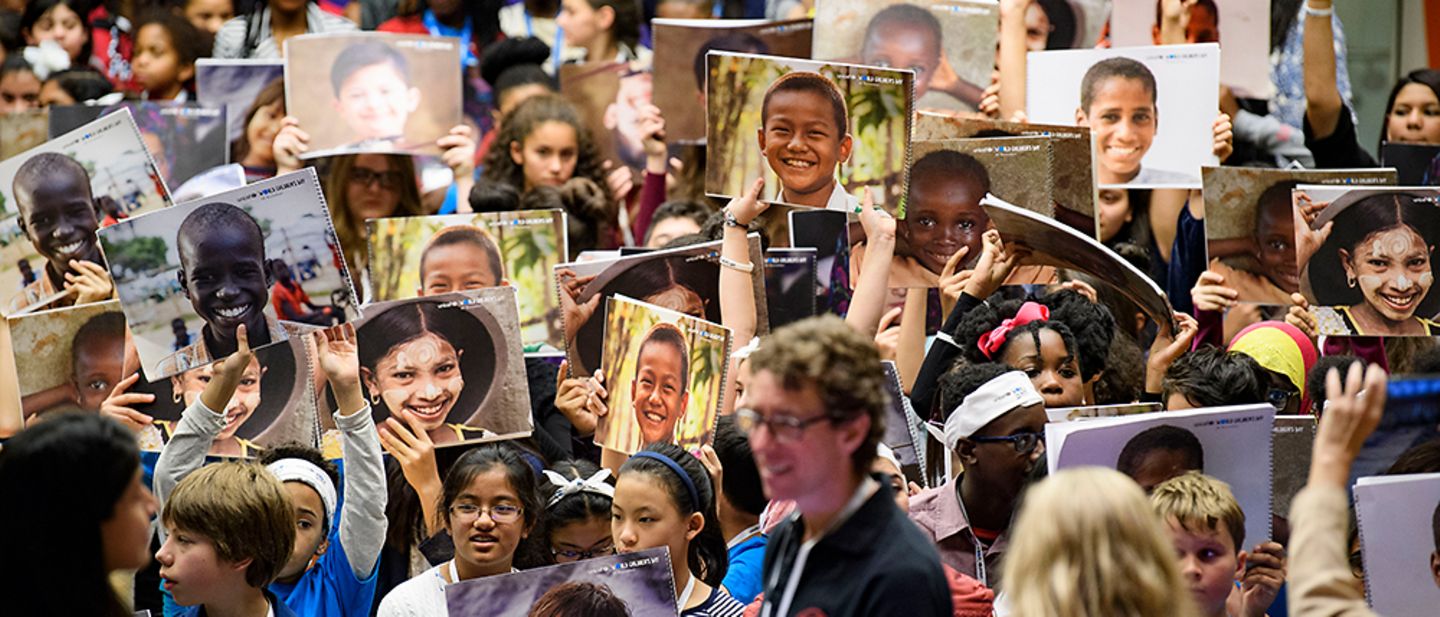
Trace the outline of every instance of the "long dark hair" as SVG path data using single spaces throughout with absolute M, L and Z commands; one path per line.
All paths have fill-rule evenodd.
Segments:
M 517 449 L 502 443 L 486 443 L 467 452 L 459 458 L 446 474 L 442 486 L 441 502 L 437 511 L 449 530 L 449 509 L 477 476 L 497 468 L 503 470 L 508 483 L 520 499 L 523 525 L 529 532 L 528 537 L 521 540 L 512 557 L 512 566 L 517 567 L 529 567 L 541 565 L 534 556 L 539 552 L 536 530 L 541 524 L 544 513 L 544 502 L 540 496 L 535 470 L 525 460 Z
M 641 261 L 629 267 L 602 287 L 597 293 L 607 298 L 616 295 L 642 300 L 658 292 L 677 285 L 695 292 L 705 303 L 705 313 L 696 317 L 716 323 L 721 322 L 718 280 L 718 266 L 704 259 L 698 259 L 695 252 L 674 254 Z M 589 371 L 599 368 L 605 322 L 603 314 L 597 313 L 580 327 L 575 336 L 579 359 L 584 366 L 578 367 Z
M 1440 212 L 1433 203 L 1419 201 L 1424 197 L 1402 192 L 1384 191 L 1366 197 L 1352 204 L 1333 218 L 1333 232 L 1309 261 L 1309 278 L 1318 305 L 1325 306 L 1351 306 L 1365 301 L 1359 289 L 1334 284 L 1347 279 L 1339 252 L 1340 248 L 1354 253 L 1354 247 L 1371 234 L 1402 225 L 1410 227 L 1428 243 L 1440 237 Z M 1415 311 L 1416 316 L 1430 316 L 1440 310 L 1440 294 L 1432 286 Z
M 241 126 L 246 128 L 259 110 L 279 101 L 280 115 L 285 116 L 286 106 L 284 94 L 285 88 L 283 76 L 274 78 L 261 89 L 244 114 L 244 121 Z M 242 132 L 239 138 L 231 145 L 231 162 L 240 163 L 247 157 L 250 151 L 250 144 L 245 134 L 246 129 L 242 128 Z M 272 152 L 272 164 L 274 163 L 273 150 Z
M 86 40 L 80 51 L 80 58 L 74 59 L 78 65 L 71 68 L 80 68 L 84 66 L 88 66 L 93 52 L 93 35 L 91 27 L 89 13 L 95 6 L 95 2 L 84 2 L 80 0 L 29 0 L 20 19 L 20 30 L 22 34 L 32 29 L 45 13 L 60 5 L 64 5 L 74 11 L 79 16 Z M 138 28 L 132 32 L 138 34 Z
M 550 535 L 556 528 L 596 518 L 603 518 L 608 521 L 611 514 L 612 499 L 602 495 L 586 491 L 582 491 L 567 496 L 552 505 L 547 505 L 541 531 L 537 536 L 545 541 L 547 550 L 550 546 Z M 599 470 L 598 466 L 590 461 L 582 459 L 567 459 L 552 464 L 550 470 L 572 480 L 589 478 Z M 547 502 L 559 487 L 543 477 L 540 489 L 541 495 Z M 547 563 L 554 563 L 552 551 L 546 550 Z M 612 485 L 614 481 L 612 477 L 605 482 Z
M 612 199 L 602 167 L 602 159 L 592 134 L 580 117 L 574 106 L 560 96 L 547 94 L 529 98 L 517 107 L 505 118 L 495 141 L 485 159 L 483 176 L 485 180 L 509 183 L 523 193 L 525 189 L 524 171 L 522 166 L 514 162 L 511 156 L 511 144 L 523 144 L 525 140 L 537 127 L 546 122 L 559 122 L 570 125 L 577 134 L 577 159 L 573 177 L 584 177 L 596 182 L 608 200 Z
M 1040 346 L 1040 330 L 1052 330 L 1060 336 L 1068 353 L 1075 356 L 1082 372 L 1086 370 L 1081 358 L 1081 352 L 1072 329 L 1053 314 L 1048 321 L 1032 321 L 1011 330 L 1005 340 L 992 356 L 987 357 L 978 345 L 980 337 L 1000 325 L 1004 319 L 1013 318 L 1023 304 L 1022 300 L 1008 300 L 993 307 L 988 304 L 981 304 L 965 315 L 959 327 L 964 355 L 972 363 L 999 362 L 1009 345 L 1023 337 L 1030 339 L 1038 350 Z
M 64 413 L 21 432 L 0 450 L 0 515 L 0 526 L 9 531 L 0 535 L 0 597 L 6 598 L 7 610 L 24 615 L 130 615 L 108 582 L 100 524 L 115 515 L 115 506 L 133 480 L 141 462 L 135 436 L 116 422 L 92 413 Z M 44 533 L 39 530 L 55 530 L 59 533 Z
M 595 11 L 605 7 L 611 7 L 615 15 L 611 31 L 617 46 L 623 45 L 629 47 L 633 53 L 639 45 L 641 34 L 640 26 L 643 19 L 639 0 L 586 0 Z M 591 62 L 607 62 L 611 59 L 599 58 L 590 58 Z
M 1400 91 L 1409 84 L 1420 84 L 1428 87 L 1440 100 L 1440 70 L 1424 68 L 1412 71 L 1398 80 L 1390 92 L 1385 107 L 1385 116 L 1378 146 L 1382 148 L 1387 141 L 1388 125 L 1388 120 Z M 1377 147 L 1377 152 L 1381 152 Z
M 728 568 L 728 548 L 719 525 L 714 488 L 707 472 L 698 459 L 677 445 L 665 443 L 654 443 L 643 449 L 669 458 L 682 468 L 695 488 L 702 503 L 694 503 L 684 482 L 670 467 L 659 461 L 643 457 L 632 457 L 624 463 L 619 472 L 621 476 L 630 473 L 645 473 L 664 487 L 683 517 L 698 512 L 704 517 L 704 525 L 698 535 L 689 544 L 686 562 L 691 574 L 712 587 L 721 585 Z
M 463 423 L 474 414 L 499 376 L 495 360 L 501 349 L 480 319 L 461 307 L 441 307 L 447 299 L 437 297 L 416 299 L 392 307 L 367 320 L 358 328 L 358 363 L 378 381 L 377 364 L 395 347 L 428 334 L 434 334 L 451 343 L 456 349 L 465 351 L 460 364 L 460 370 L 466 384 L 447 418 L 448 422 Z M 382 398 L 372 411 L 377 423 L 390 416 L 391 412 Z

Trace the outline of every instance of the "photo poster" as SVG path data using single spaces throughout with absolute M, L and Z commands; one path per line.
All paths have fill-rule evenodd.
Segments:
M 835 211 L 801 208 L 793 208 L 788 213 L 788 234 L 791 248 L 810 248 L 816 251 L 816 314 L 831 313 L 842 317 L 847 313 L 850 294 L 849 270 L 850 252 L 850 218 L 852 214 Z
M 37 312 L 8 319 L 23 420 L 28 424 L 51 412 L 75 410 L 98 413 L 103 402 L 123 376 L 123 368 L 127 355 L 124 316 L 117 300 Z
M 1381 144 L 1381 165 L 1395 168 L 1398 174 L 1397 184 L 1407 186 L 1440 186 L 1440 146 L 1390 142 Z
M 915 158 L 908 196 L 896 224 L 896 243 L 889 278 L 891 288 L 938 287 L 940 277 L 947 263 L 958 251 L 968 248 L 959 269 L 971 268 L 980 260 L 983 244 L 982 236 L 990 224 L 981 203 L 988 194 L 1026 208 L 1046 217 L 1053 217 L 1055 211 L 1050 186 L 1052 159 L 1049 139 L 1042 137 L 998 137 L 914 142 L 912 146 Z M 868 243 L 859 240 L 852 246 L 851 281 L 859 279 Z
M 1435 608 L 1440 602 L 1440 576 L 1436 575 L 1433 564 L 1440 549 L 1435 541 L 1435 525 L 1437 506 L 1440 502 L 1440 473 L 1360 477 L 1354 487 L 1355 505 L 1369 603 L 1376 613 L 1392 617 L 1427 617 L 1435 613 Z
M 788 249 L 771 248 L 765 252 L 764 261 L 766 297 L 770 326 L 772 330 L 816 315 L 816 250 L 812 248 Z
M 1033 52 L 1027 55 L 1027 116 L 1034 123 L 1073 124 L 1092 127 L 1098 186 L 1123 185 L 1127 188 L 1201 188 L 1200 167 L 1219 164 L 1213 152 L 1213 125 L 1218 113 L 1219 45 L 1203 44 Z M 1101 111 L 1130 108 L 1131 114 L 1124 117 L 1131 130 L 1121 131 L 1101 118 Z M 1090 110 L 1082 109 L 1082 83 L 1089 73 L 1094 72 Z M 1140 72 L 1154 77 L 1154 93 L 1145 87 L 1144 80 L 1122 77 L 1120 71 Z
M 709 71 L 707 141 L 705 192 L 712 197 L 729 198 L 743 194 L 757 177 L 767 181 L 763 200 L 782 204 L 853 211 L 861 204 L 863 189 L 871 188 L 875 204 L 890 209 L 905 194 L 909 163 L 914 71 L 725 52 L 712 52 L 707 56 Z M 770 113 L 765 112 L 766 95 L 776 83 L 789 84 L 769 99 Z M 771 122 L 768 131 L 761 121 L 766 116 Z M 837 121 L 844 119 L 843 135 Z
M 1316 170 L 1294 170 L 1223 166 L 1202 168 L 1207 253 L 1211 268 L 1225 276 L 1225 285 L 1238 291 L 1238 301 L 1289 306 L 1291 293 L 1300 292 L 1300 270 L 1296 263 L 1295 209 L 1291 194 L 1293 187 L 1303 184 L 1347 185 L 1394 185 L 1396 173 L 1390 169 Z
M 517 290 L 521 339 L 527 354 L 556 356 L 563 347 L 559 300 L 554 291 L 554 269 L 568 254 L 565 211 L 557 209 L 372 219 L 368 221 L 369 279 L 376 301 L 388 301 L 504 284 Z M 444 261 L 425 259 L 434 252 Z M 490 262 L 498 254 L 499 263 Z M 421 265 L 429 263 L 429 272 Z
M 1440 187 L 1369 187 L 1298 185 L 1291 191 L 1296 207 L 1323 207 L 1310 224 L 1310 230 L 1320 230 L 1331 224 L 1331 232 L 1308 259 L 1300 254 L 1301 292 L 1309 301 L 1319 334 L 1347 336 L 1433 336 L 1440 333 L 1440 325 L 1435 321 L 1440 308 L 1440 293 L 1434 289 L 1434 253 L 1428 248 L 1440 243 Z
M 1245 547 L 1271 539 L 1271 507 L 1272 431 L 1276 411 L 1268 404 L 1254 404 L 1092 419 L 1079 422 L 1053 422 L 1046 425 L 1046 455 L 1050 473 L 1069 468 L 1091 465 L 1116 469 L 1130 476 L 1143 486 L 1151 487 L 1185 471 L 1198 471 L 1228 483 L 1246 516 Z M 1176 470 L 1171 476 L 1157 477 L 1144 469 L 1150 456 L 1179 452 L 1189 468 Z
M 445 590 L 448 613 L 451 617 L 530 617 L 534 615 L 566 614 L 559 607 L 575 606 L 582 598 L 596 605 L 623 607 L 623 614 L 633 617 L 677 617 L 676 591 L 668 546 L 638 552 L 603 556 L 575 562 L 462 581 L 447 586 Z
M 269 447 L 293 443 L 316 447 L 319 443 L 319 421 L 317 417 L 314 344 L 304 336 L 295 336 L 281 343 L 256 350 L 252 362 L 245 370 L 233 395 L 221 412 L 226 416 L 225 425 L 213 442 L 209 454 L 213 456 L 257 458 Z M 212 364 L 192 369 L 154 382 L 138 381 L 129 391 L 154 395 L 154 402 L 133 407 L 155 420 L 138 434 L 142 451 L 160 452 L 175 431 L 185 409 L 196 402 L 212 378 L 217 365 Z
M 63 274 L 72 272 L 69 262 L 74 259 L 104 266 L 106 262 L 94 232 L 107 222 L 161 209 L 172 204 L 169 193 L 128 109 L 103 117 L 0 163 L 0 312 L 9 317 L 24 312 L 71 305 L 76 301 L 75 293 L 64 288 Z M 52 182 L 64 178 L 66 184 L 57 196 L 76 198 L 39 200 L 23 206 L 16 200 L 15 179 L 23 170 L 29 187 L 41 176 Z M 38 213 L 44 221 L 68 221 L 67 229 L 54 230 L 50 224 L 22 225 L 22 219 L 35 220 Z M 88 183 L 92 209 L 77 208 L 74 204 L 84 200 L 79 189 Z
M 844 62 L 862 65 L 913 68 L 915 72 L 915 105 L 917 109 L 930 109 L 975 112 L 995 68 L 999 22 L 999 3 L 995 0 L 918 0 L 914 2 L 859 0 L 820 0 L 815 7 L 815 27 L 813 31 L 812 56 L 815 60 Z
M 1292 500 L 1307 483 L 1317 426 L 1315 417 L 1307 415 L 1277 415 L 1272 431 L 1273 466 L 1272 471 L 1272 513 L 1279 518 L 1288 519 Z
M 667 143 L 699 143 L 706 139 L 706 85 L 708 72 L 706 56 L 711 50 L 752 53 L 794 58 L 810 58 L 812 54 L 812 20 L 808 18 L 779 21 L 750 20 L 668 19 L 656 18 L 651 21 L 654 55 L 653 59 L 655 91 L 654 102 L 666 120 Z
M 595 444 L 607 449 L 632 454 L 655 442 L 673 443 L 691 452 L 713 441 L 716 422 L 722 405 L 733 335 L 727 327 L 616 294 L 606 299 L 604 339 L 601 364 L 608 395 L 605 403 L 611 412 L 599 418 L 595 433 Z
M 1006 242 L 1014 242 L 1032 249 L 1032 255 L 1023 264 L 1057 267 L 1085 273 L 1112 287 L 1135 304 L 1158 325 L 1161 333 L 1174 331 L 1173 310 L 1162 289 L 1147 275 L 1092 237 L 1081 233 L 1048 217 L 1044 217 L 991 196 L 981 202 L 991 222 Z
M 645 107 L 652 103 L 653 75 L 649 70 L 630 63 L 607 62 L 603 63 L 567 64 L 559 68 L 560 94 L 575 106 L 585 126 L 592 127 L 592 134 L 602 160 L 607 160 L 638 170 L 644 169 L 646 162 L 643 133 L 639 121 Z
M 912 408 L 908 397 L 903 394 L 901 379 L 896 364 L 891 361 L 882 361 L 888 402 L 885 420 L 885 432 L 880 441 L 892 449 L 901 466 L 901 472 L 908 482 L 913 482 L 924 488 L 930 485 L 925 473 L 927 468 L 926 455 L 924 447 L 926 432 L 924 425 Z
M 1052 163 L 1048 181 L 1054 202 L 1054 217 L 1082 232 L 1091 235 L 1098 234 L 1094 156 L 1089 128 L 1055 124 L 1048 125 L 967 118 L 921 111 L 917 115 L 912 139 L 916 141 L 1000 137 L 1036 136 L 1050 138 Z
M 106 106 L 77 105 L 52 107 L 50 113 L 50 131 L 52 135 L 60 135 L 124 107 L 130 110 L 144 143 L 167 186 L 173 190 L 204 171 L 226 164 L 229 158 L 229 149 L 225 133 L 225 113 L 222 107 L 191 102 L 183 103 L 133 101 Z
M 1101 41 L 1111 16 L 1113 0 L 1037 0 L 1029 3 L 1026 13 L 1027 33 L 1027 43 L 1031 49 L 1087 49 L 1096 47 Z
M 154 381 L 223 359 L 235 350 L 234 331 L 245 323 L 250 346 L 254 349 L 286 340 L 296 331 L 351 321 L 359 317 L 350 273 L 336 256 L 339 246 L 320 185 L 312 167 L 237 189 L 122 221 L 98 232 L 147 380 Z
M 280 60 L 202 58 L 196 61 L 195 74 L 196 100 L 203 104 L 223 107 L 226 111 L 227 141 L 232 144 L 245 138 L 247 128 L 260 111 L 270 110 L 262 119 L 270 118 L 273 126 L 269 132 L 271 140 L 278 131 L 280 119 L 284 117 L 284 63 Z
M 1131 403 L 1127 404 L 1119 404 L 1050 408 L 1046 409 L 1048 422 L 1062 422 L 1100 418 L 1116 417 L 1158 412 L 1163 410 L 1162 405 L 1158 403 Z
M 366 304 L 364 318 L 355 323 L 362 391 L 371 402 L 372 416 L 377 427 L 399 411 L 415 416 L 436 446 L 529 437 L 533 427 L 525 360 L 520 341 L 515 288 L 495 287 L 480 290 Z M 339 452 L 338 431 L 328 431 L 321 437 L 327 451 Z M 332 410 L 337 403 L 328 386 L 323 404 Z
M 10 158 L 42 144 L 49 139 L 49 114 L 47 109 L 34 109 L 25 111 L 0 114 L 0 161 Z
M 1275 88 L 1270 77 L 1270 64 L 1256 60 L 1270 55 L 1271 0 L 1215 0 L 1190 4 L 1185 18 L 1185 43 L 1215 43 L 1223 46 L 1225 53 L 1221 55 L 1220 76 L 1221 84 L 1231 89 L 1237 98 L 1268 99 L 1274 96 Z M 1115 48 L 1160 45 L 1158 14 L 1161 0 L 1113 0 L 1114 10 L 1110 23 L 1111 44 Z
M 460 68 L 461 44 L 457 38 L 363 32 L 303 35 L 288 40 L 285 67 L 286 108 L 311 137 L 310 150 L 302 155 L 302 159 L 353 153 L 391 153 L 439 155 L 441 151 L 435 141 L 463 122 Z
M 570 377 L 589 375 L 601 367 L 607 300 L 600 300 L 593 311 L 579 310 L 597 295 L 608 298 L 618 295 L 655 305 L 713 323 L 721 323 L 719 282 L 721 241 L 716 241 L 692 246 L 651 251 L 642 254 L 561 264 L 555 267 L 556 292 L 560 301 L 566 354 Z M 756 337 L 769 334 L 769 317 L 766 303 L 757 301 Z M 751 272 L 752 291 L 757 299 L 766 297 L 763 267 Z M 758 235 L 752 232 L 749 237 L 749 263 L 764 263 Z

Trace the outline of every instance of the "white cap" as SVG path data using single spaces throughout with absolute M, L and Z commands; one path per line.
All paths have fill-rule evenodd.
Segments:
M 944 444 L 953 451 L 959 439 L 969 437 L 994 420 L 1015 409 L 1043 403 L 1043 399 L 1035 389 L 1028 377 L 1022 371 L 1009 371 L 987 382 L 966 397 L 946 420 L 944 431 Z

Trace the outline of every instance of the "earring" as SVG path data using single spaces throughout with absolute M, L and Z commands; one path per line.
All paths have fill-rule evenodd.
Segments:
M 378 405 L 380 402 L 380 396 L 376 393 L 372 393 L 369 399 L 372 405 Z
M 181 403 L 182 399 L 182 395 L 180 391 L 176 390 L 172 390 L 172 402 L 176 404 Z
M 1347 276 L 1347 285 L 1351 288 L 1355 288 L 1357 283 L 1356 278 L 1352 276 Z

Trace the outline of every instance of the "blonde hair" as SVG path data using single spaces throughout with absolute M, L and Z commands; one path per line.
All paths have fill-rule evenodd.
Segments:
M 1184 530 L 1191 533 L 1197 530 L 1218 532 L 1222 526 L 1229 532 L 1233 546 L 1238 553 L 1245 539 L 1245 515 L 1228 484 L 1224 482 L 1196 471 L 1191 471 L 1166 481 L 1155 487 L 1150 498 L 1152 506 L 1163 522 L 1172 519 Z
M 280 481 L 262 465 L 245 462 L 221 462 L 205 466 L 188 475 L 177 485 L 164 506 L 162 522 L 168 529 L 181 530 L 206 537 L 214 544 L 217 557 L 222 561 L 231 563 L 252 559 L 245 573 L 246 582 L 252 587 L 263 588 L 275 579 L 291 555 L 295 538 L 296 521 L 290 498 Z
M 1155 516 L 1139 486 L 1118 471 L 1093 466 L 1060 471 L 1027 491 L 1003 568 L 1006 591 L 1017 617 L 1195 617 L 1195 606 L 1180 575 L 1174 548 L 1159 518 Z

